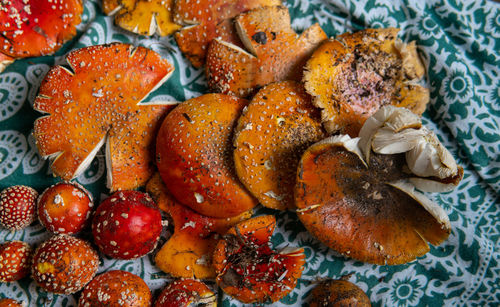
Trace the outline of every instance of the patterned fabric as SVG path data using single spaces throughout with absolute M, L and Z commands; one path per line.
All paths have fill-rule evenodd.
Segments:
M 448 240 L 417 260 L 404 265 L 392 266 L 371 265 L 343 258 L 320 243 L 306 232 L 294 213 L 259 209 L 259 213 L 276 214 L 279 226 L 273 238 L 274 247 L 303 246 L 308 260 L 302 277 L 294 291 L 275 305 L 284 306 L 307 304 L 309 293 L 320 277 L 338 278 L 351 273 L 350 280 L 366 291 L 374 306 L 432 306 L 495 305 L 500 302 L 500 197 L 500 4 L 492 1 L 375 0 L 290 0 L 285 3 L 290 9 L 294 29 L 301 31 L 317 21 L 329 36 L 370 27 L 400 27 L 403 41 L 416 40 L 421 55 L 428 69 L 426 79 L 431 91 L 431 104 L 424 115 L 424 122 L 435 132 L 465 170 L 464 178 L 455 192 L 429 195 L 445 209 L 451 220 L 452 232 Z M 205 93 L 206 83 L 203 70 L 193 68 L 181 54 L 172 36 L 147 38 L 118 29 L 111 18 L 103 16 L 99 0 L 90 0 L 85 3 L 85 10 L 78 37 L 64 46 L 56 55 L 17 61 L 0 74 L 0 189 L 17 184 L 31 185 L 40 192 L 58 179 L 50 175 L 47 162 L 38 155 L 31 132 L 34 120 L 40 115 L 31 108 L 41 80 L 53 64 L 64 64 L 64 55 L 72 49 L 117 41 L 142 45 L 158 52 L 176 66 L 176 70 L 168 82 L 148 97 L 145 101 L 162 100 L 182 101 Z M 27 301 L 33 306 L 76 306 L 76 296 L 59 296 L 41 291 L 30 278 L 17 282 L 0 284 L 0 295 Z M 152 264 L 152 256 L 133 261 L 124 261 L 101 257 L 100 272 L 112 269 L 126 270 L 141 276 L 157 294 L 169 279 Z M 105 197 L 105 160 L 102 151 L 92 163 L 92 167 L 75 180 L 89 188 L 98 202 Z M 0 241 L 21 240 L 36 245 L 51 236 L 36 222 L 26 230 L 14 232 L 0 230 Z M 237 301 L 220 294 L 221 306 L 241 306 Z M 83 238 L 91 238 L 85 232 Z

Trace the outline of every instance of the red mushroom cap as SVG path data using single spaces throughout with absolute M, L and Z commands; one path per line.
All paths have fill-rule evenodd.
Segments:
M 192 279 L 180 279 L 174 281 L 166 286 L 162 291 L 155 303 L 154 307 L 177 307 L 200 306 L 213 307 L 217 306 L 215 293 L 209 289 L 206 284 L 200 281 Z
M 163 122 L 157 137 L 157 166 L 162 178 L 168 189 L 179 202 L 204 215 L 221 218 L 226 217 L 233 217 L 251 209 L 258 203 L 241 183 L 237 177 L 234 168 L 232 139 L 234 126 L 243 109 L 247 105 L 247 101 L 233 96 L 218 94 L 207 94 L 184 102 L 177 106 L 166 118 Z
M 36 210 L 36 200 L 39 194 L 33 188 L 25 186 L 12 186 L 5 189 L 0 193 L 0 224 L 7 229 L 12 230 L 20 230 L 30 225 L 35 218 Z
M 83 307 L 92 306 L 141 307 L 147 307 L 151 306 L 152 300 L 151 292 L 148 286 L 139 276 L 125 271 L 116 270 L 106 272 L 95 277 L 84 289 L 81 294 L 77 305 Z
M 43 192 L 38 200 L 37 208 L 39 220 L 43 226 L 51 232 L 56 233 L 74 234 L 82 230 L 89 222 L 93 205 L 92 196 L 84 187 L 76 183 L 62 182 L 50 187 Z
M 119 191 L 107 198 L 100 204 L 95 213 L 92 223 L 92 233 L 96 244 L 101 252 L 111 257 L 119 259 L 133 259 L 144 256 L 152 251 L 157 245 L 162 229 L 161 213 L 154 202 L 148 194 L 137 191 Z
M 45 290 L 51 292 L 58 294 L 71 294 L 76 292 L 83 288 L 87 283 L 91 281 L 97 271 L 99 263 L 99 259 L 96 251 L 85 241 L 65 234 L 61 234 L 52 237 L 40 245 L 34 252 L 31 274 L 36 283 Z
M 82 0 L 76 0 L 54 1 L 48 0 L 9 0 L 1 2 L 0 11 L 0 31 L 1 35 L 0 44 L 0 67 L 9 56 L 11 59 L 45 55 L 51 54 L 57 50 L 68 40 L 76 34 L 76 26 L 80 23 L 83 10 Z
M 277 252 L 270 248 L 269 241 L 276 225 L 275 216 L 267 215 L 253 218 L 242 222 L 231 228 L 223 238 L 218 243 L 214 253 L 213 262 L 217 275 L 216 282 L 224 292 L 244 303 L 257 303 L 276 302 L 293 290 L 302 273 L 305 256 L 302 248 Z
M 31 255 L 32 251 L 31 247 L 27 243 L 20 241 L 11 241 L 0 244 L 0 282 L 9 282 L 18 280 L 28 275 L 31 263 Z

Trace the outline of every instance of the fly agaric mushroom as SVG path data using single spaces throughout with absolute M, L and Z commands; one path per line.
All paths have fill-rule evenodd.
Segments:
M 26 307 L 27 305 L 23 302 L 17 301 L 13 299 L 7 298 L 3 298 L 1 299 L 0 300 L 0 307 Z
M 1 35 L 0 44 L 0 73 L 9 64 L 16 59 L 21 58 L 47 55 L 51 54 L 58 50 L 64 43 L 76 35 L 76 27 L 81 21 L 81 15 L 83 11 L 82 0 L 69 0 L 57 2 L 49 0 L 8 0 L 1 3 L 0 10 L 0 31 Z
M 311 293 L 312 298 L 309 302 L 309 307 L 336 306 L 347 306 L 368 307 L 372 306 L 368 297 L 357 285 L 345 280 L 327 280 L 322 282 L 313 289 Z
M 92 232 L 94 240 L 100 251 L 109 256 L 118 259 L 135 259 L 143 256 L 153 251 L 157 244 L 162 230 L 162 223 L 161 214 L 156 205 L 149 195 L 145 193 L 137 191 L 119 191 L 106 198 L 98 207 L 92 221 Z
M 31 264 L 32 249 L 29 244 L 21 241 L 8 241 L 10 242 L 5 242 L 0 245 L 0 282 L 9 282 L 18 280 L 28 275 L 30 270 Z
M 0 193 L 0 224 L 7 229 L 14 231 L 25 228 L 31 224 L 35 218 L 36 212 L 36 202 L 38 195 L 37 191 L 32 188 L 27 186 L 18 185 L 16 186 L 12 186 L 5 189 Z
M 96 276 L 84 289 L 81 294 L 77 305 L 81 307 L 92 306 L 109 306 L 138 307 L 151 307 L 152 299 L 151 291 L 145 282 L 138 276 L 128 272 L 119 270 L 112 270 Z
M 158 252 L 156 253 L 155 260 L 156 265 L 163 271 L 174 277 L 209 279 L 213 279 L 216 277 L 211 258 L 219 237 L 227 232 L 227 230 L 242 220 L 248 219 L 251 215 L 251 211 L 245 212 L 233 218 L 224 218 L 220 219 L 208 217 L 197 213 L 191 209 L 178 203 L 167 190 L 160 177 L 159 174 L 155 174 L 150 180 L 146 186 L 146 190 L 152 197 L 160 209 L 169 214 L 174 225 L 173 234 Z
M 191 99 L 180 104 L 166 117 L 159 131 L 156 144 L 158 169 L 168 189 L 179 202 L 204 215 L 221 218 L 236 216 L 255 207 L 257 202 L 237 178 L 234 168 L 232 140 L 234 126 L 243 109 L 247 105 L 247 101 L 236 97 L 219 94 L 206 94 L 199 97 Z
M 257 217 L 241 222 L 229 230 L 218 243 L 214 255 L 213 263 L 217 274 L 216 282 L 224 292 L 244 303 L 261 303 L 276 302 L 293 290 L 296 284 L 297 280 L 301 276 L 305 259 L 304 250 L 300 248 L 287 248 L 278 252 L 270 249 L 269 242 L 276 225 L 275 216 L 267 215 Z
M 106 15 L 115 15 L 115 23 L 122 28 L 138 34 L 150 36 L 156 34 L 163 36 L 171 34 L 181 27 L 174 23 L 172 13 L 174 0 L 103 0 L 103 10 Z
M 175 34 L 175 38 L 179 47 L 182 52 L 195 67 L 199 68 L 204 64 L 207 50 L 209 44 L 213 39 L 218 37 L 225 38 L 232 35 L 226 32 L 228 29 L 226 20 L 234 17 L 240 13 L 262 6 L 266 6 L 281 5 L 281 0 L 215 0 L 201 1 L 177 0 L 175 4 L 174 15 L 174 22 L 185 27 Z
M 106 143 L 107 185 L 112 191 L 120 189 L 132 189 L 144 185 L 153 172 L 151 147 L 154 146 L 154 136 L 161 120 L 169 108 L 165 103 L 138 104 L 142 99 L 159 86 L 168 78 L 174 68 L 156 53 L 143 47 L 135 47 L 126 44 L 116 43 L 112 44 L 87 47 L 72 52 L 66 57 L 72 71 L 61 66 L 52 67 L 43 81 L 34 104 L 36 110 L 49 114 L 36 120 L 34 126 L 34 134 L 37 146 L 42 156 L 53 161 L 51 166 L 53 173 L 65 180 L 69 180 L 81 174 L 89 165 L 101 146 Z
M 34 252 L 31 270 L 32 276 L 36 283 L 44 290 L 58 294 L 71 294 L 76 292 L 83 288 L 87 283 L 91 281 L 97 271 L 99 263 L 99 259 L 96 251 L 87 242 L 69 235 L 61 234 L 52 237 L 40 245 Z
M 416 174 L 408 171 L 408 155 L 400 154 L 365 153 L 375 144 L 381 130 L 401 128 L 405 119 L 417 117 L 407 109 L 402 116 L 399 108 L 385 107 L 374 114 L 372 118 L 387 119 L 386 126 L 380 129 L 374 128 L 374 120 L 369 119 L 362 128 L 364 137 L 351 139 L 348 135 L 334 136 L 319 142 L 307 149 L 302 158 L 297 171 L 297 183 L 295 189 L 295 199 L 299 219 L 312 234 L 328 246 L 344 255 L 359 260 L 379 264 L 398 264 L 405 263 L 425 254 L 429 249 L 427 242 L 437 245 L 444 241 L 450 233 L 450 223 L 446 212 L 420 192 L 416 191 L 411 179 L 434 180 L 438 185 L 441 181 L 458 183 L 462 176 L 461 168 L 457 166 L 457 173 L 446 178 L 430 177 L 423 178 Z M 402 134 L 393 136 L 392 142 L 386 141 L 389 148 L 395 144 L 402 143 L 401 147 L 406 149 L 404 129 Z M 441 152 L 429 150 L 422 153 L 421 160 L 434 161 L 439 158 Z M 424 138 L 419 140 L 424 147 L 435 146 L 435 139 Z M 446 163 L 456 165 L 451 155 L 443 155 L 453 160 Z M 419 168 L 426 169 L 428 165 L 416 163 Z M 417 123 L 409 121 L 407 125 L 415 127 Z M 441 144 L 437 148 L 443 148 Z
M 201 281 L 190 279 L 179 279 L 181 280 L 176 280 L 166 286 L 158 298 L 154 306 L 157 307 L 181 307 L 196 306 L 215 307 L 217 306 L 215 294 Z
M 410 177 L 409 181 L 418 189 L 429 192 L 444 192 L 453 190 L 458 184 L 463 175 L 463 168 L 457 165 L 452 155 L 440 142 L 434 133 L 422 125 L 420 118 L 407 109 L 387 106 L 382 108 L 366 121 L 360 132 L 359 146 L 368 161 L 371 151 L 384 154 L 406 153 L 406 162 L 410 170 L 415 176 Z
M 314 50 L 327 36 L 317 23 L 306 30 L 299 37 L 290 26 L 290 16 L 287 8 L 282 6 L 274 6 L 272 7 L 261 7 L 239 15 L 235 19 L 236 30 L 241 40 L 249 53 L 239 47 L 219 39 L 215 39 L 210 46 L 207 55 L 206 69 L 208 85 L 212 91 L 244 97 L 252 93 L 255 89 L 275 81 L 290 80 L 300 81 L 302 77 L 303 66 Z
M 328 41 L 318 47 L 306 64 L 304 73 L 305 89 L 315 98 L 313 102 L 322 109 L 322 117 L 326 130 L 331 133 L 339 131 L 353 136 L 357 135 L 365 120 L 378 110 L 382 106 L 390 104 L 411 109 L 414 113 L 421 115 L 424 111 L 429 100 L 429 91 L 415 82 L 424 75 L 424 67 L 419 58 L 414 43 L 404 44 L 396 38 L 399 29 L 390 28 L 386 29 L 368 29 L 354 33 L 346 33 Z
M 37 208 L 39 221 L 46 229 L 53 233 L 57 233 L 74 234 L 79 232 L 89 223 L 93 202 L 91 194 L 82 186 L 76 183 L 60 182 L 46 189 L 41 195 L 38 200 Z
M 265 207 L 283 210 L 294 207 L 293 191 L 295 183 L 297 166 L 303 153 L 308 147 L 326 136 L 322 128 L 318 109 L 312 105 L 311 98 L 298 83 L 291 81 L 284 81 L 268 85 L 260 90 L 254 97 L 239 119 L 235 130 L 234 147 L 235 145 L 234 156 L 236 171 L 241 181 Z

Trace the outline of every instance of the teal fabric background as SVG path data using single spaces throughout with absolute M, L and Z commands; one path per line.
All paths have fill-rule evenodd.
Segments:
M 425 81 L 431 90 L 431 103 L 424 115 L 424 122 L 435 132 L 465 170 L 464 179 L 454 192 L 428 195 L 446 210 L 451 220 L 452 232 L 448 240 L 438 247 L 431 247 L 430 253 L 408 264 L 396 266 L 379 266 L 362 263 L 340 257 L 309 235 L 293 213 L 259 209 L 259 213 L 276 214 L 279 226 L 272 240 L 275 247 L 300 246 L 305 248 L 307 260 L 302 278 L 292 293 L 275 306 L 297 306 L 308 303 L 308 294 L 319 278 L 337 278 L 350 273 L 350 280 L 366 291 L 374 306 L 461 306 L 465 305 L 496 306 L 500 303 L 500 197 L 500 4 L 490 1 L 420 1 L 416 0 L 390 1 L 290 0 L 285 2 L 291 12 L 293 28 L 300 32 L 317 21 L 329 36 L 371 27 L 400 27 L 403 41 L 416 40 L 420 54 L 428 69 Z M 112 18 L 103 15 L 99 0 L 87 0 L 82 23 L 78 28 L 78 36 L 54 55 L 17 61 L 0 74 L 0 188 L 18 184 L 31 185 L 40 192 L 60 179 L 51 176 L 48 163 L 38 155 L 31 132 L 34 120 L 40 115 L 31 108 L 41 80 L 53 64 L 64 64 L 66 53 L 76 48 L 119 41 L 148 47 L 158 52 L 176 66 L 175 72 L 163 86 L 149 96 L 146 101 L 161 100 L 182 101 L 205 93 L 206 83 L 203 70 L 193 68 L 181 54 L 172 36 L 149 38 L 132 34 L 116 27 Z M 33 306 L 76 306 L 77 296 L 59 296 L 41 291 L 28 277 L 18 282 L 0 284 L 0 295 L 27 301 Z M 115 260 L 101 256 L 100 272 L 112 269 L 126 270 L 141 276 L 156 294 L 170 278 L 155 267 L 151 255 L 134 261 Z M 91 190 L 97 203 L 106 195 L 104 153 L 102 150 L 87 171 L 75 180 Z M 11 232 L 0 230 L 0 242 L 14 239 L 27 241 L 35 246 L 51 235 L 36 223 L 23 231 Z M 240 306 L 240 303 L 221 294 L 219 299 L 223 306 Z M 82 233 L 83 238 L 90 238 L 88 233 Z

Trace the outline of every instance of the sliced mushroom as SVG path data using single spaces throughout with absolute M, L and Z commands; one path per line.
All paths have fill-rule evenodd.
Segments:
M 175 38 L 179 47 L 182 52 L 195 67 L 200 67 L 205 63 L 205 59 L 209 43 L 215 38 L 220 37 L 225 39 L 232 34 L 227 34 L 228 27 L 225 21 L 234 17 L 240 13 L 262 6 L 266 6 L 281 5 L 281 0 L 214 0 L 206 1 L 176 0 L 174 8 L 174 22 L 185 27 L 175 34 Z
M 302 68 L 316 47 L 327 38 L 325 34 L 318 24 L 313 25 L 298 36 L 290 26 L 290 16 L 287 8 L 282 6 L 261 7 L 239 15 L 235 18 L 235 25 L 238 35 L 248 52 L 239 47 L 219 39 L 214 40 L 208 49 L 206 70 L 209 87 L 212 91 L 244 97 L 254 92 L 255 89 L 276 81 L 291 80 L 300 81 L 302 77 Z
M 173 0 L 103 0 L 103 10 L 106 15 L 115 15 L 115 23 L 122 28 L 135 33 L 150 36 L 156 34 L 163 36 L 170 35 L 182 27 L 173 21 Z
M 220 219 L 208 217 L 197 213 L 189 208 L 178 203 L 168 190 L 167 190 L 158 173 L 151 178 L 147 184 L 146 189 L 158 205 L 158 207 L 169 215 L 173 224 L 173 233 L 168 240 L 155 255 L 155 263 L 162 271 L 174 277 L 208 279 L 212 279 L 216 276 L 215 271 L 212 265 L 212 255 L 219 238 L 227 232 L 234 225 L 246 219 L 250 218 L 252 211 L 245 212 L 238 216 L 231 218 L 224 218 Z
M 149 93 L 166 81 L 175 68 L 156 53 L 143 47 L 136 47 L 126 44 L 117 43 L 83 48 L 69 53 L 67 59 L 71 70 L 60 66 L 53 67 L 48 73 L 42 83 L 34 105 L 35 110 L 50 114 L 36 119 L 34 126 L 34 134 L 37 146 L 42 156 L 52 160 L 51 168 L 54 174 L 65 180 L 69 180 L 78 176 L 88 167 L 102 145 L 106 143 L 106 159 L 108 178 L 108 186 L 112 191 L 120 189 L 133 189 L 145 184 L 153 172 L 152 164 L 153 156 L 151 151 L 155 138 L 155 134 L 165 114 L 171 107 L 169 102 L 139 104 Z

